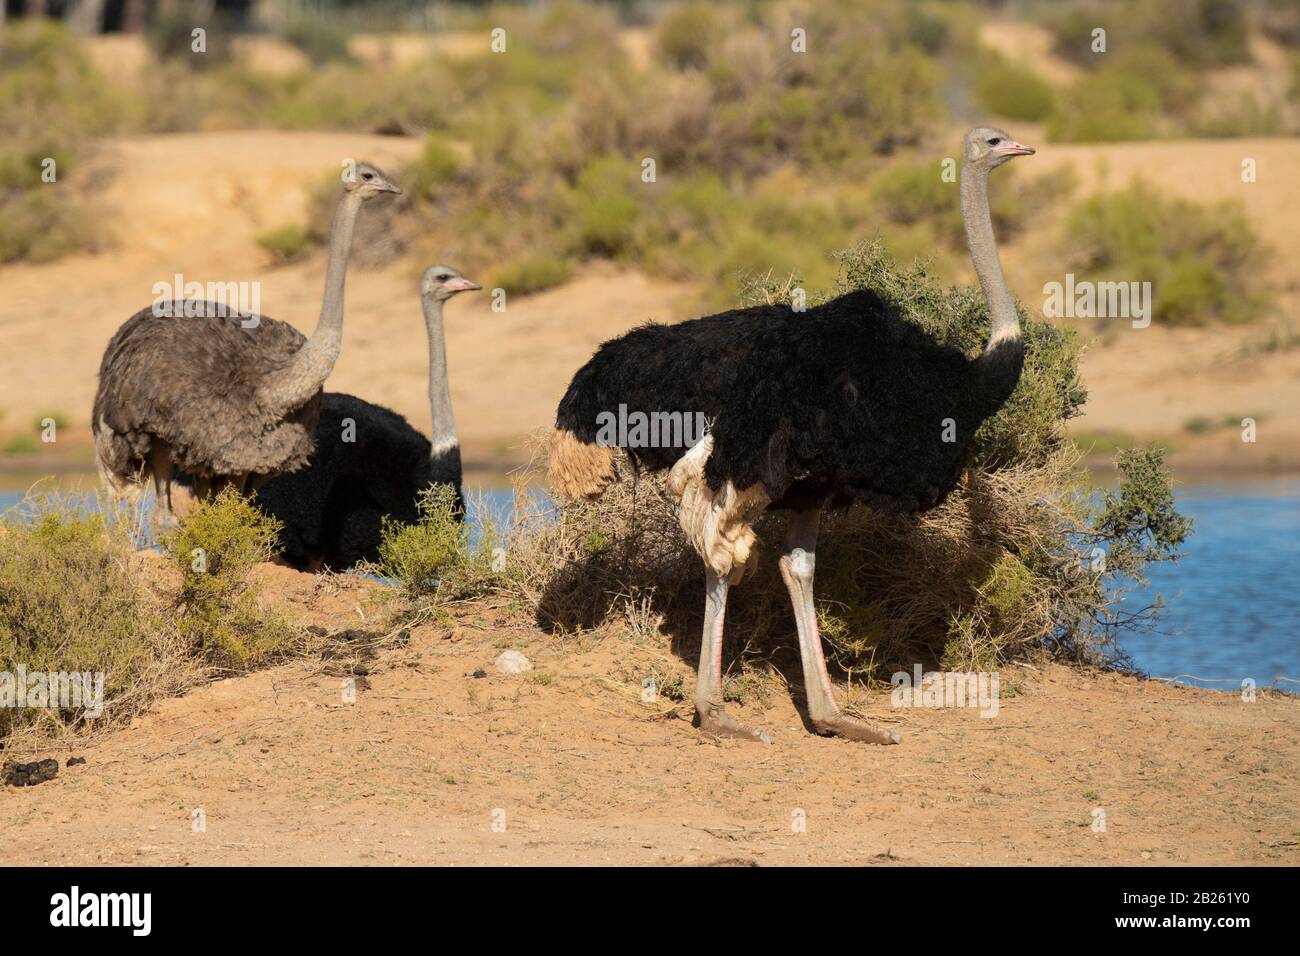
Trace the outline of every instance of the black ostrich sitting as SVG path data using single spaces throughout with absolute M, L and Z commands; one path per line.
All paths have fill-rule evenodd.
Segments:
M 429 346 L 429 389 L 433 440 L 427 439 L 398 413 L 347 394 L 324 393 L 314 449 L 306 469 L 275 477 L 257 489 L 257 505 L 283 523 L 281 542 L 284 560 L 300 570 L 344 570 L 364 560 L 377 561 L 383 517 L 409 523 L 417 520 L 419 495 L 432 484 L 446 484 L 455 488 L 457 512 L 463 516 L 461 455 L 450 400 L 443 325 L 443 304 L 457 293 L 481 288 L 447 266 L 434 266 L 425 271 L 420 285 Z
M 821 509 L 858 501 L 881 510 L 912 513 L 938 506 L 957 483 L 979 423 L 994 414 L 1014 391 L 1023 366 L 1023 345 L 1016 309 L 1000 269 L 987 199 L 988 172 L 1015 156 L 1034 153 L 1000 130 L 981 126 L 964 138 L 960 193 L 967 243 L 992 318 L 989 345 L 977 359 L 940 344 L 870 291 L 853 292 L 801 313 L 776 305 L 732 311 L 671 326 L 646 325 L 603 345 L 574 378 L 559 406 L 550 462 L 551 481 L 562 496 L 596 498 L 614 477 L 614 450 L 598 443 L 599 416 L 615 411 L 702 413 L 714 422 L 709 434 L 693 447 L 628 447 L 636 467 L 670 471 L 670 488 L 679 497 L 679 521 L 706 564 L 706 608 L 695 701 L 702 730 L 767 743 L 766 733 L 743 727 L 724 711 L 722 692 L 722 632 L 728 587 L 749 569 L 755 542 L 752 523 L 765 508 L 794 511 L 779 567 L 794 606 L 810 719 L 817 732 L 877 743 L 898 743 L 898 734 L 842 715 L 833 698 L 817 627 L 813 591 L 815 548 Z

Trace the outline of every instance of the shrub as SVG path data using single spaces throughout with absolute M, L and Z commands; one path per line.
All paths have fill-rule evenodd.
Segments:
M 917 164 L 896 164 L 878 176 L 874 186 L 875 195 L 883 206 L 886 214 L 892 221 L 906 225 L 951 214 L 956 207 L 960 216 L 957 195 L 957 183 L 942 181 L 938 164 L 928 162 Z
M 348 33 L 335 21 L 317 16 L 305 15 L 291 18 L 281 29 L 280 36 L 287 42 L 303 52 L 313 64 L 317 66 L 333 62 L 351 62 L 348 44 Z
M 148 41 L 158 59 L 177 63 L 196 71 L 208 70 L 229 62 L 232 56 L 232 36 L 229 18 L 222 12 L 193 0 L 184 0 L 169 14 L 157 16 L 150 21 L 147 33 Z M 203 30 L 201 51 L 194 48 L 199 41 L 194 35 L 198 29 Z
M 1122 23 L 1125 29 L 1109 31 L 1108 42 L 1116 46 L 1147 45 L 1167 50 L 1172 57 L 1200 69 L 1243 62 L 1249 59 L 1245 13 L 1241 5 L 1232 0 L 1114 0 L 1104 4 L 1062 5 L 1047 16 L 1047 24 L 1054 36 L 1055 49 L 1058 54 L 1082 66 L 1095 66 L 1112 53 L 1096 54 L 1091 51 L 1091 31 L 1101 23 Z
M 709 65 L 711 51 L 720 41 L 718 16 L 710 4 L 694 2 L 681 5 L 670 10 L 658 23 L 655 38 L 658 51 L 667 63 L 678 69 L 701 69 Z
M 1223 138 L 1278 135 L 1284 131 L 1282 118 L 1278 106 L 1262 103 L 1252 94 L 1241 94 L 1232 106 L 1222 106 L 1193 118 L 1189 125 L 1190 132 L 1196 136 Z
M 0 35 L 0 263 L 23 260 L 41 262 L 93 245 L 98 233 L 92 216 L 66 181 L 85 151 L 85 137 L 111 128 L 117 122 L 118 106 L 72 36 L 54 24 L 38 20 L 9 25 Z M 57 182 L 44 182 L 46 160 L 53 160 Z
M 312 234 L 305 226 L 290 224 L 260 233 L 256 238 L 257 245 L 268 253 L 279 263 L 290 263 L 303 257 L 312 243 Z
M 460 159 L 441 137 L 431 134 L 425 140 L 419 157 L 404 169 L 403 180 L 412 195 L 433 199 L 435 189 L 452 181 L 460 171 L 461 165 Z
M 1144 139 L 1179 131 L 1179 121 L 1185 118 L 1200 96 L 1201 85 L 1196 76 L 1166 50 L 1154 45 L 1107 53 L 1100 67 L 1081 77 L 1060 95 L 1059 107 L 1051 116 L 1048 127 L 1049 137 L 1056 140 L 1081 142 Z
M 296 632 L 280 615 L 263 609 L 258 602 L 260 587 L 252 572 L 254 565 L 274 558 L 280 523 L 262 512 L 229 486 L 213 499 L 199 502 L 174 531 L 164 535 L 162 541 L 183 578 L 178 598 L 178 626 L 182 638 L 209 664 L 240 672 L 288 651 Z
M 1271 301 L 1262 285 L 1260 262 L 1266 251 L 1248 224 L 1240 205 L 1226 202 L 1207 206 L 1164 197 L 1140 181 L 1123 190 L 1091 197 L 1077 204 L 1067 219 L 1066 236 L 1071 246 L 1070 263 L 1095 280 L 1151 281 L 1154 295 L 1153 319 L 1171 324 L 1201 324 L 1211 321 L 1243 322 L 1258 317 Z
M 486 527 L 477 542 L 473 541 L 472 527 L 461 518 L 454 489 L 442 484 L 432 486 L 421 495 L 418 523 L 407 525 L 384 518 L 379 550 L 381 572 L 395 579 L 408 597 L 455 598 L 482 591 L 495 576 L 493 565 L 495 535 L 491 527 Z
M 4 454 L 13 455 L 24 455 L 33 454 L 39 450 L 39 443 L 31 434 L 21 433 L 10 438 L 0 449 Z
M 524 296 L 560 285 L 572 276 L 574 268 L 572 261 L 548 256 L 536 256 L 498 267 L 491 275 L 490 286 L 504 288 L 509 295 Z
M 122 510 L 94 511 L 90 502 L 52 496 L 29 497 L 0 518 L 0 671 L 13 676 L 21 665 L 28 672 L 103 673 L 106 714 L 131 713 L 128 697 L 144 683 L 163 679 L 156 663 L 169 652 L 167 625 L 159 609 L 148 600 L 132 559 L 133 535 L 128 513 Z M 34 710 L 21 707 L 0 707 L 0 739 L 21 727 L 43 723 L 60 726 L 81 721 L 82 711 Z
M 631 249 L 636 219 L 639 213 L 639 205 L 632 191 L 638 181 L 638 164 L 623 157 L 610 155 L 591 160 L 582 170 L 569 200 L 572 221 L 573 241 L 577 251 L 588 255 L 617 256 Z
M 1017 120 L 1041 122 L 1053 111 L 1054 96 L 1052 87 L 1034 71 L 1021 65 L 1010 63 L 999 57 L 988 59 L 980 68 L 976 81 L 976 95 L 982 107 L 993 114 Z

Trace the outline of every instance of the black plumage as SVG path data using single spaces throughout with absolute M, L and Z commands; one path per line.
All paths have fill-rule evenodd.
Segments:
M 257 505 L 284 524 L 280 540 L 285 561 L 300 570 L 327 568 L 342 571 L 364 560 L 377 561 L 383 517 L 408 524 L 417 521 L 420 494 L 433 484 L 450 484 L 455 490 L 457 511 L 463 515 L 462 474 L 458 444 L 431 458 L 431 442 L 397 413 L 351 395 L 327 392 L 323 395 L 314 451 L 305 470 L 277 476 L 257 489 Z M 345 442 L 345 431 L 355 439 Z
M 714 446 L 705 470 L 706 481 L 715 492 L 726 480 L 743 489 L 761 483 L 774 508 L 805 508 L 821 503 L 842 505 L 854 500 L 888 511 L 917 512 L 937 505 L 958 480 L 975 431 L 1006 399 L 1018 380 L 1023 356 L 1020 339 L 1007 340 L 976 360 L 936 341 L 871 291 L 856 291 L 799 313 L 782 304 L 735 310 L 671 326 L 645 325 L 603 345 L 575 376 L 558 409 L 556 425 L 586 443 L 595 443 L 601 413 L 634 412 L 701 412 L 710 420 Z M 688 450 L 680 446 L 626 449 L 636 464 L 654 471 L 670 467 Z

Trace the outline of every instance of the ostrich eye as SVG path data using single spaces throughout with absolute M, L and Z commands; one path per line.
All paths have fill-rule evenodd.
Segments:
M 989 145 L 996 146 L 1002 142 L 1002 138 L 995 137 L 988 140 Z
M 363 174 L 363 179 L 367 181 L 373 180 L 373 174 L 368 172 Z

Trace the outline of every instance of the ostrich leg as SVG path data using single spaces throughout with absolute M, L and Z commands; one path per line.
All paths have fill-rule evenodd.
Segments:
M 729 584 L 728 580 L 720 577 L 710 568 L 706 568 L 706 607 L 695 696 L 695 704 L 701 729 L 711 734 L 770 744 L 769 736 L 763 730 L 746 728 L 725 712 L 722 686 L 721 659 L 725 610 Z
M 813 591 L 816 543 L 820 516 L 820 508 L 794 513 L 787 535 L 785 550 L 779 562 L 781 573 L 790 594 L 796 621 L 809 715 L 818 733 L 878 744 L 897 744 L 900 739 L 898 734 L 843 715 L 834 701 L 817 624 Z
M 170 493 L 173 470 L 170 446 L 156 438 L 151 445 L 149 455 L 149 469 L 153 477 L 157 502 L 157 514 L 155 519 L 160 529 L 169 530 L 176 526 L 177 520 L 173 512 Z

